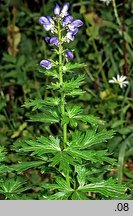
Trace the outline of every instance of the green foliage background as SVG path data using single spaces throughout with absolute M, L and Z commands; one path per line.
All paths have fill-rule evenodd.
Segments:
M 38 18 L 42 15 L 52 15 L 52 11 L 55 1 L 33 0 L 3 0 L 1 3 L 0 21 L 1 27 L 0 35 L 1 39 L 0 60 L 1 58 L 0 73 L 0 173 L 1 177 L 0 192 L 0 199 L 32 199 L 45 199 L 42 190 L 52 189 L 50 183 L 54 182 L 55 177 L 52 166 L 49 173 L 42 165 L 42 160 L 36 160 L 34 153 L 29 158 L 29 151 L 33 151 L 27 147 L 27 152 L 23 151 L 25 140 L 34 139 L 38 136 L 42 135 L 47 136 L 51 135 L 51 138 L 56 135 L 60 134 L 60 130 L 57 119 L 49 126 L 50 119 L 45 120 L 49 113 L 44 116 L 45 124 L 41 114 L 42 123 L 36 121 L 36 116 L 42 105 L 42 99 L 54 96 L 54 92 L 47 88 L 47 85 L 51 83 L 52 78 L 38 72 L 38 63 L 44 58 L 53 58 L 55 54 L 49 48 L 44 40 L 46 33 L 38 23 Z M 84 110 L 86 114 L 90 113 L 101 119 L 101 123 L 105 123 L 106 129 L 114 129 L 116 132 L 114 137 L 105 144 L 102 143 L 95 147 L 97 151 L 108 149 L 110 156 L 118 161 L 119 167 L 117 168 L 114 162 L 112 172 L 104 170 L 104 166 L 98 166 L 87 175 L 95 174 L 99 171 L 98 179 L 101 179 L 105 188 L 105 193 L 95 199 L 106 199 L 109 195 L 108 189 L 104 181 L 110 176 L 129 187 L 130 198 L 133 199 L 133 113 L 133 38 L 133 4 L 132 0 L 116 0 L 118 12 L 122 25 L 122 29 L 120 29 L 115 18 L 112 4 L 106 5 L 98 0 L 82 1 L 72 1 L 71 12 L 75 18 L 81 18 L 84 22 L 84 27 L 80 30 L 78 35 L 73 43 L 68 45 L 70 49 L 74 49 L 75 53 L 75 58 L 74 63 L 79 62 L 88 65 L 78 72 L 80 75 L 85 74 L 85 80 L 82 87 L 84 94 L 75 98 L 69 100 L 70 105 L 79 103 Z M 107 81 L 117 74 L 123 74 L 127 76 L 130 83 L 127 88 L 121 89 L 116 85 L 110 85 Z M 59 185 L 62 191 L 65 183 L 59 177 L 53 187 L 55 191 Z M 83 121 L 77 126 L 85 132 L 90 127 Z M 73 199 L 79 195 L 84 199 L 86 198 L 82 196 L 82 189 L 73 195 Z M 47 101 L 48 105 L 52 103 L 58 104 L 58 98 L 57 101 Z M 70 123 L 70 130 L 73 129 L 75 122 Z M 77 173 L 82 176 L 81 171 L 77 166 Z M 91 190 L 95 194 L 100 188 Z M 78 179 L 82 187 L 83 179 Z M 92 125 L 93 123 L 93 118 L 88 120 Z M 57 199 L 57 197 L 51 195 L 51 199 Z M 34 98 L 39 98 L 34 105 Z M 71 192 L 68 187 L 68 197 Z M 34 122 L 29 121 L 29 117 L 34 121 Z M 124 32 L 122 36 L 120 30 Z M 24 104 L 25 100 L 29 102 Z M 68 107 L 69 112 L 71 112 L 70 108 Z M 60 200 L 60 193 L 58 197 Z

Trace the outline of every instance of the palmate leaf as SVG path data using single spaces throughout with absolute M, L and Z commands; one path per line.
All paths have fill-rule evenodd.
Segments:
M 106 198 L 117 199 L 127 199 L 127 196 L 125 194 L 126 187 L 123 185 L 119 184 L 114 180 L 110 178 L 111 179 L 109 179 L 105 181 L 98 182 L 93 184 L 93 183 L 82 186 L 79 186 L 77 190 L 78 191 L 86 193 L 91 192 L 97 193 L 102 195 L 106 197 Z
M 73 78 L 69 81 L 64 82 L 63 85 L 62 89 L 61 90 L 66 93 L 69 93 L 74 90 L 79 88 L 80 84 L 81 86 L 85 78 L 85 76 L 83 75 L 77 75 L 79 76 L 75 79 Z
M 71 191 L 60 191 L 62 192 L 58 192 L 50 196 L 44 196 L 44 199 L 47 200 L 68 200 L 72 193 Z
M 19 162 L 19 163 L 12 166 L 11 169 L 16 171 L 20 173 L 26 170 L 31 168 L 40 167 L 42 165 L 44 165 L 44 161 L 39 161 L 38 159 L 38 161 L 24 162 Z
M 77 63 L 71 64 L 73 63 L 68 63 L 67 65 L 66 63 L 64 67 L 63 65 L 63 71 L 64 73 L 69 72 L 73 72 L 74 69 L 82 68 L 86 66 L 86 65 L 82 63 L 80 64 L 81 63 Z
M 91 115 L 77 115 L 75 118 L 84 122 L 90 123 L 90 124 L 94 126 L 99 125 L 104 125 L 104 121 L 100 120 L 98 117 Z
M 0 193 L 5 195 L 7 197 L 5 198 L 13 199 L 17 196 L 16 195 L 20 194 L 25 191 L 31 189 L 31 187 L 30 186 L 26 187 L 25 184 L 26 186 L 26 181 L 21 178 L 16 178 L 18 179 L 11 179 L 1 180 L 0 183 Z
M 86 92 L 81 89 L 75 89 L 70 92 L 66 93 L 67 96 L 69 96 L 73 97 L 81 95 L 85 93 Z
M 46 75 L 47 76 L 52 76 L 54 78 L 59 78 L 59 75 L 57 70 L 55 69 L 53 69 L 47 70 L 42 67 L 38 66 L 37 69 L 38 71 Z
M 95 163 L 99 163 L 103 164 L 105 162 L 109 163 L 113 165 L 116 165 L 116 163 L 114 159 L 111 158 L 110 159 L 106 150 L 97 151 L 93 150 L 80 150 L 69 148 L 65 150 L 68 154 L 70 154 L 73 158 L 78 159 L 78 158 L 81 159 L 90 161 Z
M 30 100 L 25 102 L 23 106 L 24 107 L 25 107 L 27 108 L 32 107 L 32 111 L 35 111 L 37 109 L 41 109 L 42 107 L 53 106 L 58 106 L 60 102 L 60 99 L 57 97 L 54 98 L 48 97 L 44 100 L 40 99 Z
M 85 135 L 82 141 L 82 147 L 80 148 L 84 149 L 92 146 L 98 144 L 105 142 L 107 142 L 107 140 L 112 138 L 114 134 L 114 131 L 112 130 L 108 130 L 104 129 L 98 132 L 95 130 L 88 130 Z
M 50 196 L 45 197 L 45 199 L 50 200 L 67 200 L 70 196 L 72 194 L 73 190 L 67 183 L 64 178 L 60 177 L 57 177 L 55 183 L 56 184 L 45 184 L 47 183 L 40 185 L 45 189 L 49 189 L 50 191 L 52 190 L 56 190 L 60 191 Z
M 112 130 L 108 130 L 104 129 L 98 132 L 97 133 L 97 129 L 87 129 L 89 130 L 85 133 L 82 133 L 78 131 L 75 131 L 72 136 L 72 140 L 69 145 L 70 146 L 72 146 L 72 148 L 85 149 L 90 147 L 94 145 L 101 144 L 99 143 L 107 142 L 107 140 L 112 138 L 114 134 L 114 131 Z
M 69 174 L 67 173 L 71 171 L 70 165 L 74 165 L 76 164 L 74 158 L 70 156 L 72 155 L 67 154 L 67 152 L 63 151 L 61 151 L 56 154 L 55 155 L 51 160 L 52 162 L 51 161 L 50 166 L 56 167 L 54 166 L 58 165 L 59 167 L 59 171 L 64 173 L 64 175 L 65 175 Z
M 88 174 L 88 172 L 85 167 L 79 166 L 75 166 L 75 172 L 77 173 L 77 177 L 79 185 L 80 186 L 84 186 L 86 182 L 86 177 Z
M 86 196 L 85 193 L 84 193 L 80 191 L 75 191 L 72 195 L 71 199 L 74 200 L 89 200 L 89 197 Z
M 14 148 L 16 151 L 23 152 L 31 152 L 31 155 L 35 155 L 39 157 L 41 158 L 39 159 L 47 160 L 47 157 L 44 157 L 46 153 L 53 153 L 53 154 L 57 153 L 61 151 L 60 146 L 60 139 L 59 141 L 58 137 L 49 136 L 49 138 L 42 136 L 38 137 L 37 136 L 36 140 L 25 140 L 21 142 L 19 141 L 15 143 Z
M 52 123 L 50 124 L 54 123 L 59 122 L 59 117 L 57 111 L 58 110 L 54 108 L 52 109 L 48 108 L 48 109 L 43 110 L 43 112 L 32 115 L 29 116 L 30 120 L 27 121 L 41 122 L 46 123 Z

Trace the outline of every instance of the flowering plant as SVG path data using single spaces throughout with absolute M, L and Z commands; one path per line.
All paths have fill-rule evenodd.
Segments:
M 78 69 L 82 69 L 85 65 L 80 63 L 71 63 L 74 58 L 74 53 L 70 50 L 65 48 L 66 44 L 74 41 L 75 37 L 79 30 L 79 27 L 83 26 L 83 22 L 79 19 L 75 20 L 69 13 L 69 3 L 65 3 L 62 8 L 56 2 L 54 10 L 54 15 L 52 18 L 49 16 L 42 16 L 38 19 L 40 23 L 46 31 L 50 32 L 50 35 L 46 36 L 45 39 L 48 44 L 53 47 L 57 57 L 56 59 L 41 59 L 40 64 L 39 71 L 46 76 L 51 76 L 54 80 L 47 87 L 51 92 L 55 92 L 54 96 L 43 99 L 36 99 L 25 102 L 25 107 L 32 107 L 34 114 L 30 115 L 30 119 L 35 122 L 40 122 L 47 124 L 58 125 L 58 135 L 56 136 L 51 135 L 47 137 L 42 135 L 33 140 L 26 140 L 15 144 L 17 150 L 19 145 L 19 152 L 28 152 L 30 156 L 37 159 L 31 163 L 30 162 L 25 166 L 25 162 L 20 164 L 18 170 L 24 170 L 24 167 L 37 167 L 43 172 L 47 173 L 50 176 L 52 172 L 52 179 L 50 178 L 47 183 L 43 182 L 40 187 L 41 193 L 42 194 L 41 199 L 56 200 L 60 199 L 75 200 L 93 199 L 93 192 L 97 199 L 104 199 L 118 199 L 125 197 L 124 194 L 125 187 L 119 184 L 111 178 L 104 180 L 100 178 L 100 175 L 107 174 L 112 167 L 117 164 L 115 160 L 110 157 L 107 150 L 98 150 L 96 146 L 100 145 L 113 137 L 115 131 L 104 129 L 104 122 L 97 117 L 87 113 L 84 113 L 84 111 L 80 105 L 74 103 L 73 98 L 85 94 L 81 87 L 81 86 L 85 79 L 85 75 L 78 73 Z M 86 123 L 86 131 L 78 126 L 80 122 Z M 103 166 L 100 172 L 99 166 Z M 73 70 L 76 70 L 76 74 L 74 74 Z M 34 112 L 39 109 L 38 113 Z

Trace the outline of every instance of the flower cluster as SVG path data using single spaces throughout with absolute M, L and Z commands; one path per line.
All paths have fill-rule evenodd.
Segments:
M 64 43 L 66 42 L 69 43 L 70 41 L 74 41 L 76 35 L 78 31 L 78 28 L 82 26 L 83 24 L 84 23 L 80 20 L 79 19 L 75 20 L 74 19 L 70 14 L 69 16 L 68 8 L 69 10 L 70 3 L 65 3 L 61 9 L 60 5 L 57 3 L 55 4 L 54 11 L 54 15 L 52 18 L 49 16 L 42 16 L 39 18 L 39 22 L 43 25 L 43 27 L 46 31 L 50 31 L 53 35 L 51 36 L 47 36 L 46 35 L 45 40 L 49 45 L 53 45 L 57 47 L 58 47 Z M 53 65 L 53 64 L 51 61 L 47 60 L 42 60 L 40 63 L 41 66 L 47 69 L 51 69 Z M 70 50 L 66 50 L 64 53 L 65 58 L 71 60 L 74 58 L 74 55 L 72 51 Z M 65 34 L 62 34 L 61 38 L 59 38 L 60 32 L 62 32 Z
M 121 77 L 118 73 L 117 78 L 113 77 L 112 80 L 109 80 L 109 83 L 114 83 L 119 84 L 121 88 L 126 87 L 127 84 L 128 86 L 129 82 L 127 81 L 125 81 L 127 77 L 122 75 Z

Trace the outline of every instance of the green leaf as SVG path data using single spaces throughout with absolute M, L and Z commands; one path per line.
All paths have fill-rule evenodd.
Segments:
M 89 199 L 85 194 L 80 191 L 75 191 L 72 195 L 72 200 L 88 200 Z
M 64 151 L 62 151 L 55 154 L 55 156 L 50 160 L 52 161 L 50 165 L 51 166 L 56 167 L 54 166 L 59 165 L 59 171 L 64 173 L 64 175 L 65 175 L 69 174 L 67 173 L 71 171 L 70 165 L 75 165 L 74 158 L 69 155 Z
M 112 130 L 108 130 L 108 131 L 105 129 L 102 130 L 98 132 L 95 130 L 88 130 L 85 135 L 83 139 L 81 144 L 81 148 L 84 149 L 92 146 L 98 144 L 105 142 L 107 142 L 107 140 L 112 138 L 114 134 L 114 131 Z
M 5 148 L 2 146 L 0 146 L 0 162 L 4 161 L 6 159 L 6 155 Z
M 20 173 L 28 169 L 38 167 L 42 165 L 44 165 L 44 161 L 33 161 L 29 162 L 19 162 L 19 163 L 12 166 L 11 169 L 16 171 Z
M 9 171 L 10 169 L 6 166 L 4 164 L 0 164 L 0 174 L 3 174 Z
M 47 153 L 51 153 L 55 154 L 57 152 L 61 151 L 60 146 L 60 139 L 59 141 L 58 137 L 49 136 L 49 138 L 42 136 L 38 137 L 37 136 L 36 140 L 26 140 L 22 142 L 16 142 L 14 148 L 20 152 L 32 152 L 31 155 L 36 155 L 40 157 L 41 159 L 46 160 L 47 160 L 47 157 L 41 157 Z
M 65 92 L 66 94 L 69 93 L 74 90 L 79 88 L 80 84 L 81 86 L 85 78 L 85 76 L 84 75 L 80 75 L 75 79 L 73 78 L 69 81 L 67 81 L 63 83 L 63 87 L 62 87 L 61 91 Z
M 49 196 L 48 196 L 43 197 L 47 200 L 68 200 L 71 195 L 72 192 L 68 191 L 60 191 L 62 192 L 58 192 L 53 195 Z
M 97 125 L 104 125 L 104 121 L 100 120 L 99 118 L 92 115 L 79 115 L 75 117 L 77 118 L 75 119 L 81 120 L 81 121 L 89 123 L 94 126 Z
M 115 199 L 121 199 L 123 197 L 124 199 L 127 198 L 126 193 L 125 195 L 125 190 L 126 190 L 125 186 L 118 184 L 115 180 L 111 179 L 108 180 L 99 182 L 85 185 L 86 186 L 79 186 L 78 191 L 85 192 L 83 193 L 90 192 L 99 193 L 104 196 L 108 198 Z
M 82 68 L 86 66 L 86 65 L 82 63 L 83 64 L 77 63 L 73 63 L 75 64 L 69 63 L 67 64 L 65 64 L 64 68 L 63 66 L 63 71 L 64 73 L 68 72 L 72 72 L 71 71 L 73 72 L 73 68 L 74 69 Z
M 32 111 L 36 111 L 34 110 L 39 109 L 43 107 L 50 106 L 58 106 L 60 102 L 60 99 L 58 97 L 52 98 L 50 97 L 48 97 L 44 100 L 40 99 L 30 100 L 25 102 L 23 106 L 23 107 L 30 108 L 28 107 L 33 107 L 32 110 Z
M 76 166 L 75 169 L 75 170 L 77 174 L 77 176 L 78 182 L 80 186 L 84 186 L 86 182 L 86 177 L 88 172 L 87 171 L 84 167 L 80 166 Z
M 49 109 L 45 109 L 43 112 L 32 115 L 29 116 L 30 120 L 27 121 L 41 122 L 46 123 L 52 123 L 50 124 L 54 123 L 59 122 L 59 117 L 57 113 L 56 109 L 52 109 L 52 111 L 49 107 Z
M 51 76 L 55 78 L 59 78 L 59 75 L 56 69 L 53 69 L 47 70 L 42 67 L 38 66 L 37 69 L 38 71 L 48 76 Z
M 85 93 L 86 92 L 80 89 L 74 89 L 76 90 L 72 90 L 72 91 L 65 94 L 68 96 L 69 96 L 73 97 L 81 95 Z
M 73 149 L 69 147 L 69 149 L 68 147 L 65 151 L 73 157 L 73 158 L 78 159 L 78 158 L 81 159 L 88 160 L 92 162 L 99 163 L 107 162 L 111 164 L 116 165 L 115 160 L 111 158 L 110 159 L 107 155 L 107 151 L 105 150 L 98 151 L 92 150 L 81 150 Z
M 82 133 L 78 131 L 75 131 L 72 136 L 72 140 L 69 145 L 70 146 L 73 148 L 84 149 L 85 149 L 94 145 L 101 144 L 99 143 L 105 142 L 109 139 L 113 138 L 114 132 L 113 130 L 108 130 L 104 129 L 98 132 L 97 131 L 96 129 L 88 129 L 86 133 Z
M 132 38 L 128 33 L 124 31 L 123 34 L 124 34 L 124 38 L 126 42 L 132 45 Z
M 50 191 L 53 190 L 59 190 L 59 192 L 58 192 L 53 195 L 46 197 L 46 199 L 51 200 L 67 200 L 71 194 L 72 194 L 73 190 L 67 183 L 65 179 L 61 177 L 56 177 L 56 184 L 43 184 L 42 187 L 46 189 L 50 189 Z
M 18 67 L 22 67 L 24 64 L 26 60 L 24 55 L 21 55 L 18 59 L 16 66 Z
M 82 112 L 82 110 L 80 106 L 76 105 L 70 105 L 66 107 L 67 112 L 67 116 L 70 118 L 72 118 L 76 116 L 78 114 Z
M 29 189 L 30 189 L 30 187 L 26 187 L 24 186 L 26 183 L 26 181 L 21 178 L 16 178 L 18 179 L 10 179 L 2 180 L 0 183 L 0 193 L 5 195 L 8 199 L 8 197 L 10 198 L 12 197 L 13 199 L 15 194 L 20 194 L 25 191 Z

